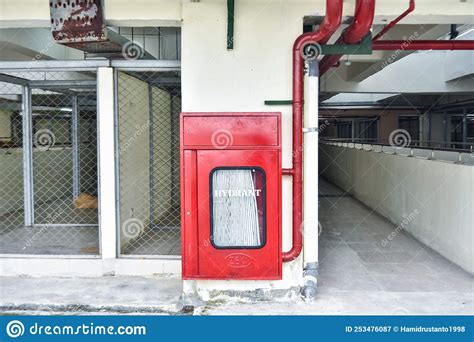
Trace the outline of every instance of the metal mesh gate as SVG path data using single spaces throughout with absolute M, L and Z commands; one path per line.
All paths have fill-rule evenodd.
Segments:
M 0 254 L 42 254 L 51 255 L 98 254 L 97 174 L 96 89 L 96 74 L 94 70 L 69 71 L 8 71 L 2 70 L 3 79 L 18 83 L 0 82 L 0 119 L 2 123 L 2 144 L 0 148 L 0 167 L 6 171 L 1 174 L 0 209 Z
M 23 176 L 23 152 L 22 139 L 23 135 L 22 122 L 22 98 L 23 88 L 21 85 L 4 82 L 0 82 L 0 196 L 0 253 L 4 253 L 13 252 L 22 253 L 24 245 L 16 246 L 11 248 L 10 244 L 16 242 L 25 243 L 19 231 L 24 225 L 24 213 L 23 209 L 24 201 Z
M 179 72 L 148 72 L 118 71 L 116 79 L 117 87 L 119 163 L 120 228 L 120 253 L 124 255 L 180 255 L 180 202 L 179 179 L 179 114 L 181 110 L 181 93 Z

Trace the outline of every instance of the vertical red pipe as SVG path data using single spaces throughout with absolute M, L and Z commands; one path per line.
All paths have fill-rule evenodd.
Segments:
M 303 138 L 302 134 L 303 124 L 303 61 L 303 48 L 309 44 L 313 44 L 326 43 L 341 24 L 343 0 L 326 0 L 326 15 L 318 30 L 318 31 L 302 34 L 295 40 L 292 51 L 293 55 L 293 106 L 292 157 L 293 169 L 286 169 L 285 174 L 293 176 L 292 190 L 293 194 L 292 248 L 288 251 L 283 253 L 282 259 L 285 262 L 291 261 L 297 258 L 301 252 L 303 240 L 302 235 L 302 160 Z
M 337 43 L 344 44 L 358 44 L 369 32 L 373 22 L 375 10 L 375 0 L 356 0 L 356 5 L 354 18 L 351 24 L 337 41 Z M 340 60 L 343 55 L 332 55 L 330 56 L 325 56 L 320 63 L 320 74 L 321 76 Z

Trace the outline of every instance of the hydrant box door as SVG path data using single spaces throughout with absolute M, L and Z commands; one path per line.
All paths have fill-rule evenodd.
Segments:
M 199 277 L 210 279 L 281 279 L 281 270 L 280 201 L 281 195 L 280 152 L 275 150 L 231 150 L 224 151 L 203 150 L 197 152 L 198 204 L 199 208 L 198 223 L 199 255 Z

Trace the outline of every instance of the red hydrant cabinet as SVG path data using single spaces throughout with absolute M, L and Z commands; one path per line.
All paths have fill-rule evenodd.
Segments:
M 181 135 L 181 199 L 182 231 L 182 267 L 183 279 L 282 279 L 281 214 L 281 113 L 238 113 L 182 113 L 180 125 Z

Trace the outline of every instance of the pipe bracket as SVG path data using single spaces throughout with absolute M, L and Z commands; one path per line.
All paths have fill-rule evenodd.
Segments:
M 307 128 L 303 128 L 303 133 L 319 133 L 319 127 L 309 127 Z

